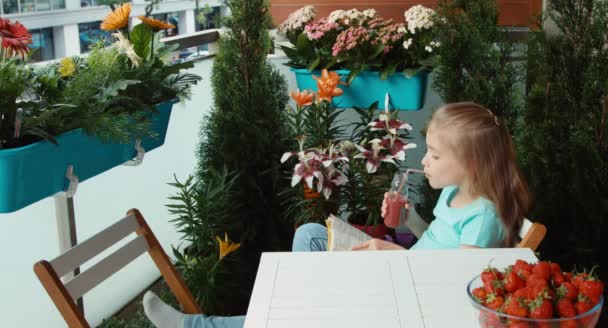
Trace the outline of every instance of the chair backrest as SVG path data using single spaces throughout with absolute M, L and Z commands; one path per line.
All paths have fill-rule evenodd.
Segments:
M 166 254 L 141 214 L 136 208 L 128 211 L 127 216 L 94 236 L 72 248 L 49 262 L 44 260 L 37 262 L 34 266 L 34 270 L 40 281 L 66 322 L 69 328 L 89 328 L 90 326 L 86 321 L 82 312 L 77 306 L 75 301 L 116 272 L 147 251 L 152 258 L 168 285 L 182 307 L 184 312 L 190 314 L 198 314 L 202 312 L 188 288 Z M 134 232 L 138 236 L 85 271 L 79 274 L 64 284 L 60 278 L 72 272 L 78 267 L 129 235 Z
M 517 246 L 517 247 L 522 248 L 529 248 L 533 251 L 535 251 L 544 238 L 546 234 L 547 230 L 543 224 L 537 222 L 533 223 L 525 217 L 522 226 L 519 233 L 521 240 Z

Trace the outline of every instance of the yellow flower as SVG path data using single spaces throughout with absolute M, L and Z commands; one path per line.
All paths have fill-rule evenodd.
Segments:
M 240 243 L 233 244 L 232 242 L 228 240 L 228 236 L 225 232 L 225 239 L 223 240 L 218 236 L 216 236 L 220 250 L 219 251 L 219 260 L 221 260 L 226 256 L 240 247 Z
M 131 10 L 131 3 L 125 3 L 120 7 L 106 16 L 100 27 L 103 30 L 108 31 L 119 30 L 129 25 L 128 24 L 129 17 Z
M 63 58 L 60 62 L 60 65 L 58 71 L 62 77 L 67 77 L 73 75 L 76 69 L 75 64 L 72 58 L 70 57 L 65 57 L 67 58 Z
M 168 23 L 156 19 L 143 16 L 138 16 L 139 19 L 145 24 L 152 28 L 155 32 L 160 30 L 171 29 L 176 27 L 172 24 Z

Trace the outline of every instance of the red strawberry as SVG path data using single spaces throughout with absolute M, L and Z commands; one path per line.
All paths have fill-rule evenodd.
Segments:
M 488 267 L 483 271 L 481 275 L 481 279 L 484 284 L 492 280 L 501 280 L 503 279 L 503 275 L 498 269 L 490 267 Z
M 518 320 L 511 320 L 509 324 L 506 326 L 509 328 L 529 328 L 530 326 L 527 322 Z
M 571 280 L 571 281 L 577 288 L 579 291 L 581 288 L 581 286 L 584 281 L 588 279 L 589 275 L 588 273 L 584 272 L 582 273 L 578 273 L 573 276 Z
M 487 312 L 488 311 L 480 311 L 479 321 L 480 325 L 481 328 L 495 328 L 502 327 L 500 320 L 496 314 Z
M 593 304 L 588 300 L 587 301 L 584 297 L 580 298 L 579 296 L 579 300 L 580 301 L 576 302 L 575 307 L 576 310 L 578 315 L 580 315 L 587 312 L 593 308 Z
M 531 295 L 531 290 L 529 287 L 526 287 L 519 289 L 514 292 L 513 297 L 517 298 L 518 299 L 531 300 L 534 298 L 532 294 Z
M 504 303 L 504 299 L 502 296 L 494 294 L 495 293 L 490 293 L 486 298 L 486 304 L 485 302 L 486 307 L 490 308 L 491 309 L 497 311 L 502 307 Z
M 528 315 L 528 309 L 525 305 L 523 301 L 521 299 L 513 298 L 508 298 L 505 302 L 504 312 L 509 315 L 520 317 L 527 317 Z
M 514 271 L 524 270 L 531 271 L 532 269 L 532 265 L 525 261 L 520 259 L 517 259 L 513 267 Z
M 604 289 L 603 283 L 599 280 L 595 278 L 590 278 L 582 282 L 580 286 L 579 292 L 586 297 L 590 299 L 593 304 L 597 304 L 603 292 L 603 287 Z
M 532 275 L 532 272 L 529 270 L 518 270 L 520 271 L 516 271 L 516 272 L 521 279 L 525 281 Z
M 548 300 L 542 297 L 538 297 L 533 301 L 531 303 L 529 318 L 540 319 L 547 319 L 552 318 L 553 314 L 553 307 L 552 303 Z
M 560 272 L 556 272 L 552 273 L 552 277 L 551 279 L 554 287 L 560 287 L 565 281 L 565 279 L 562 273 Z
M 538 275 L 546 280 L 548 280 L 551 276 L 551 265 L 547 262 L 541 261 L 536 264 L 532 270 L 532 274 Z
M 544 295 L 545 293 L 548 289 L 548 285 L 547 281 L 533 274 L 529 278 L 526 282 L 526 287 L 528 287 L 532 298 L 536 298 L 538 295 L 543 294 L 546 298 L 549 295 Z
M 508 292 L 513 292 L 521 288 L 525 287 L 525 283 L 515 272 L 511 271 L 505 277 L 504 285 L 504 289 Z
M 558 301 L 556 305 L 556 309 L 560 317 L 573 317 L 577 315 L 576 309 L 575 309 L 574 305 L 571 300 L 564 298 L 563 298 Z
M 554 262 L 551 262 L 550 264 L 551 272 L 552 274 L 559 273 L 561 274 L 562 271 L 560 265 Z
M 492 293 L 503 296 L 504 292 L 504 288 L 503 286 L 504 284 L 502 280 L 491 280 L 486 283 L 483 284 L 485 288 L 488 293 Z
M 560 328 L 577 328 L 579 327 L 577 321 L 573 319 L 574 320 L 569 320 L 561 321 L 560 324 Z
M 486 290 L 482 287 L 477 287 L 479 288 L 475 288 L 472 293 L 473 294 L 473 298 L 479 303 L 483 303 L 485 300 L 487 296 L 487 294 Z
M 577 299 L 578 293 L 578 291 L 574 285 L 570 282 L 566 281 L 558 288 L 556 289 L 558 293 L 559 296 L 573 301 Z
M 579 300 L 575 305 L 576 310 L 578 315 L 584 314 L 585 313 L 589 311 L 593 308 L 593 304 L 587 299 L 583 296 L 579 296 Z M 594 319 L 594 316 L 587 316 L 585 317 L 580 319 L 581 323 L 586 328 L 590 321 Z

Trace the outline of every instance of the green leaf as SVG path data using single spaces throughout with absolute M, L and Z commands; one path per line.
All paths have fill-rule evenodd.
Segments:
M 394 63 L 389 65 L 385 68 L 385 69 L 381 71 L 380 78 L 383 80 L 387 79 L 389 75 L 391 75 L 395 73 L 399 63 Z
M 307 69 L 308 71 L 312 71 L 313 70 L 319 65 L 321 58 L 317 56 L 308 66 Z
M 150 54 L 151 47 L 154 34 L 152 30 L 148 25 L 144 24 L 139 24 L 133 28 L 129 35 L 135 51 L 138 56 L 145 60 L 147 60 Z
M 424 66 L 430 67 L 434 67 L 439 66 L 440 62 L 440 57 L 439 55 L 435 55 L 433 56 L 419 61 L 420 64 Z
M 422 67 L 417 67 L 415 68 L 407 68 L 403 70 L 403 74 L 408 78 L 410 78 L 417 74 L 419 72 L 425 69 Z
M 119 92 L 126 90 L 129 86 L 134 85 L 141 83 L 141 81 L 137 80 L 117 80 L 102 89 L 100 94 L 96 96 L 99 102 L 104 103 L 110 99 L 114 97 L 118 96 Z
M 280 45 L 281 50 L 285 53 L 287 57 L 291 59 L 299 57 L 299 55 L 296 48 L 295 50 L 294 48 L 282 45 Z

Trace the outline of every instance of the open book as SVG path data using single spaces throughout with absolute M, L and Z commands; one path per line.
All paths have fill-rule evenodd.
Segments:
M 371 237 L 363 232 L 337 217 L 331 214 L 330 215 L 326 222 L 328 233 L 328 251 L 350 251 L 352 247 L 371 239 Z

